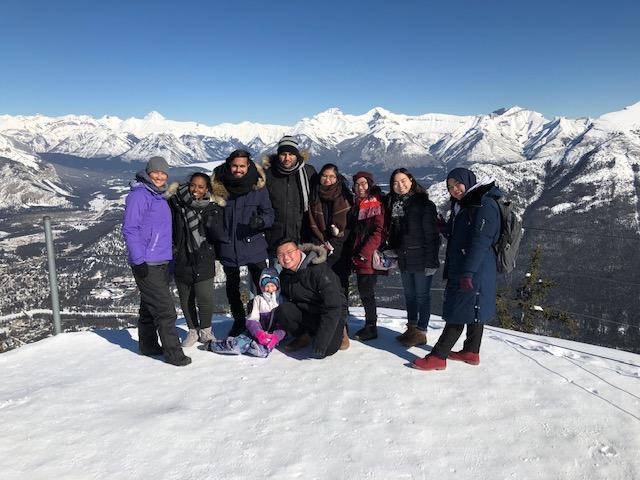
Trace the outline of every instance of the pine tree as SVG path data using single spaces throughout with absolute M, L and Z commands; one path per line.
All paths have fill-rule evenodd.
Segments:
M 513 329 L 529 333 L 538 333 L 559 336 L 565 336 L 575 334 L 578 325 L 567 313 L 543 306 L 545 300 L 554 285 L 552 281 L 542 278 L 540 266 L 541 260 L 541 246 L 537 245 L 532 252 L 523 283 L 516 290 L 514 299 L 509 298 L 508 292 L 500 292 L 497 299 L 497 317 L 500 327 Z

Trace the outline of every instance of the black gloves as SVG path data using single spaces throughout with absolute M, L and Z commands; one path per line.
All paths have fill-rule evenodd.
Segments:
M 252 229 L 256 230 L 260 230 L 264 228 L 265 224 L 265 223 L 262 217 L 257 214 L 257 212 L 254 212 L 251 217 L 249 221 L 249 225 Z
M 135 277 L 141 278 L 145 278 L 147 277 L 149 272 L 147 263 L 143 261 L 143 263 L 136 265 L 132 265 L 131 267 Z

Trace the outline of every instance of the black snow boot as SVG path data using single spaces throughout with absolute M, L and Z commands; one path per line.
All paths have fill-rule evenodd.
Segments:
M 192 362 L 191 358 L 185 355 L 180 350 L 180 353 L 176 353 L 173 355 L 169 355 L 165 354 L 165 362 L 177 366 L 184 366 L 188 365 Z
M 357 331 L 354 336 L 355 340 L 366 341 L 375 339 L 378 337 L 376 325 L 366 324 L 363 328 Z

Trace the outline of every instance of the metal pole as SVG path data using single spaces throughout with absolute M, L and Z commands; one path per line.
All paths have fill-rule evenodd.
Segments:
M 51 226 L 51 220 L 49 216 L 43 217 L 44 225 L 49 271 L 50 295 L 51 295 L 52 311 L 54 326 L 54 335 L 61 334 L 61 325 L 59 304 L 58 287 L 55 260 L 55 253 L 53 243 L 53 236 Z

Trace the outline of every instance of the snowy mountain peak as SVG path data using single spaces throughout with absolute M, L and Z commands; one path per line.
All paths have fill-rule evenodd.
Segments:
M 626 107 L 622 110 L 602 115 L 599 119 L 615 128 L 622 130 L 632 130 L 640 128 L 640 102 Z
M 368 111 L 365 115 L 370 116 L 375 118 L 378 117 L 385 117 L 394 116 L 393 112 L 391 112 L 381 107 L 374 107 L 374 108 Z
M 158 122 L 166 120 L 166 119 L 163 115 L 156 111 L 152 111 L 145 115 L 144 120 L 150 122 Z

